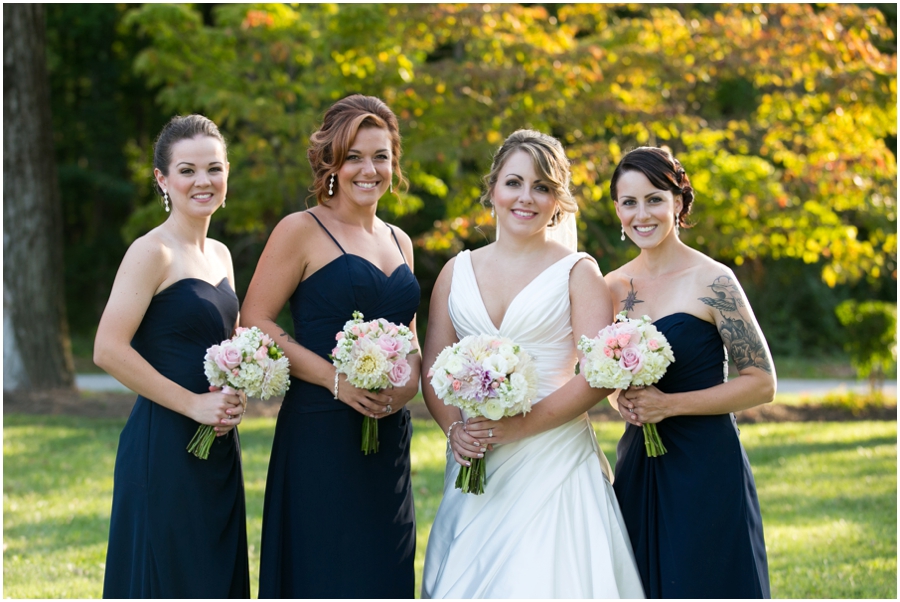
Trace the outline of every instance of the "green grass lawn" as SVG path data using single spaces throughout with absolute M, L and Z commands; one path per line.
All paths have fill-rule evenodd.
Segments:
M 763 513 L 773 596 L 783 598 L 897 598 L 896 422 L 850 422 L 842 423 L 792 423 L 743 425 L 742 438 L 753 465 Z M 4 416 L 4 537 L 3 596 L 17 598 L 88 598 L 101 596 L 116 444 L 124 421 L 52 416 Z M 444 436 L 431 421 L 415 421 L 412 460 L 418 526 L 417 581 L 421 578 L 427 535 L 440 501 L 444 464 Z M 275 419 L 249 419 L 241 426 L 246 480 L 251 579 L 256 596 L 262 507 L 268 457 Z M 597 438 L 613 464 L 615 445 L 623 427 L 618 423 L 596 423 Z

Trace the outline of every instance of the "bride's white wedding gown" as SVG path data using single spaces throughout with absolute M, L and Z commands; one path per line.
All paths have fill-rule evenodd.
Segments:
M 449 451 L 442 499 L 427 545 L 422 591 L 422 598 L 644 598 L 644 594 L 625 527 L 611 484 L 611 469 L 596 440 L 586 414 L 554 429 L 510 444 L 498 446 L 486 453 L 486 487 L 483 495 L 464 494 L 454 488 L 459 466 Z M 456 255 L 449 300 L 449 313 L 459 339 L 472 334 L 501 335 L 515 341 L 536 360 L 540 379 L 538 401 L 571 379 L 577 361 L 570 316 L 569 275 L 573 266 L 588 254 L 574 253 L 553 264 L 536 277 L 513 300 L 498 330 L 492 323 L 478 288 L 468 250 Z

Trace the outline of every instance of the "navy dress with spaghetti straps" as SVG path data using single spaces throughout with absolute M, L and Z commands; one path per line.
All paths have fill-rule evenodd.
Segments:
M 618 445 L 614 487 L 628 531 L 647 598 L 770 598 L 769 576 L 762 521 L 755 483 L 747 456 L 741 442 L 733 413 L 719 415 L 673 416 L 658 423 L 657 428 L 667 453 L 654 459 L 646 456 L 642 429 L 629 424 Z M 681 393 L 709 388 L 725 382 L 727 372 L 726 353 L 716 326 L 690 314 L 679 312 L 656 320 L 655 325 L 671 344 L 676 359 L 655 387 L 665 393 Z
M 250 586 L 244 489 L 237 428 L 214 441 L 207 460 L 200 460 L 185 450 L 199 426 L 197 422 L 139 395 L 119 440 L 115 465 L 113 497 L 103 594 L 103 598 L 250 598 Z M 130 344 L 161 374 L 194 393 L 207 393 L 209 385 L 204 372 L 205 350 L 231 336 L 238 315 L 238 299 L 225 278 L 217 286 L 195 278 L 184 278 L 154 296 Z
M 266 485 L 262 532 L 259 598 L 414 598 L 415 521 L 410 474 L 410 445 L 412 427 L 408 408 L 379 420 L 380 451 L 365 456 L 360 448 L 363 415 L 333 397 L 333 391 L 293 377 L 278 416 Z M 335 344 L 335 337 L 356 310 L 362 312 L 367 320 L 380 318 L 408 326 L 415 315 L 420 299 L 420 288 L 405 259 L 389 276 L 363 257 L 347 253 L 314 214 L 310 213 L 343 253 L 299 283 L 290 300 L 296 341 L 327 360 Z

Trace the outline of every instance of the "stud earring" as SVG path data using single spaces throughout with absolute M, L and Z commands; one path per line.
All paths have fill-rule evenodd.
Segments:
M 330 178 L 328 194 L 329 196 L 333 196 L 333 187 L 335 179 L 335 174 L 331 174 L 331 178 Z
M 624 241 L 626 240 L 626 237 L 624 229 L 624 225 L 622 225 L 621 230 L 621 240 Z
M 169 201 L 167 193 L 167 191 L 164 191 L 164 204 L 166 213 L 170 212 Z

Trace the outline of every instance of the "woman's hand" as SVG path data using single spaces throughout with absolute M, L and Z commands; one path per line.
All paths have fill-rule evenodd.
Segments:
M 192 419 L 201 424 L 213 426 L 217 436 L 222 436 L 231 430 L 241 422 L 244 410 L 244 404 L 240 393 L 229 388 L 221 389 L 210 385 L 210 392 L 196 395 L 194 402 L 190 404 L 190 412 L 188 416 Z
M 466 431 L 466 424 L 462 421 L 455 421 L 450 428 L 450 436 L 449 440 L 451 449 L 457 463 L 463 466 L 471 466 L 470 459 L 482 458 L 487 450 L 487 446 Z
M 488 450 L 493 449 L 493 444 L 503 444 L 515 442 L 527 436 L 525 429 L 525 415 L 516 415 L 494 420 L 484 417 L 470 418 L 465 425 L 465 429 L 469 435 L 487 444 Z
M 672 408 L 667 395 L 652 385 L 643 387 L 631 387 L 621 392 L 618 397 L 617 402 L 620 413 L 626 421 L 637 426 L 657 423 L 672 415 Z
M 364 389 L 357 388 L 348 382 L 345 374 L 339 374 L 338 396 L 339 400 L 365 416 L 377 419 L 384 417 L 398 410 L 403 404 L 394 407 L 393 399 L 390 395 L 390 389 L 380 392 L 370 392 Z

